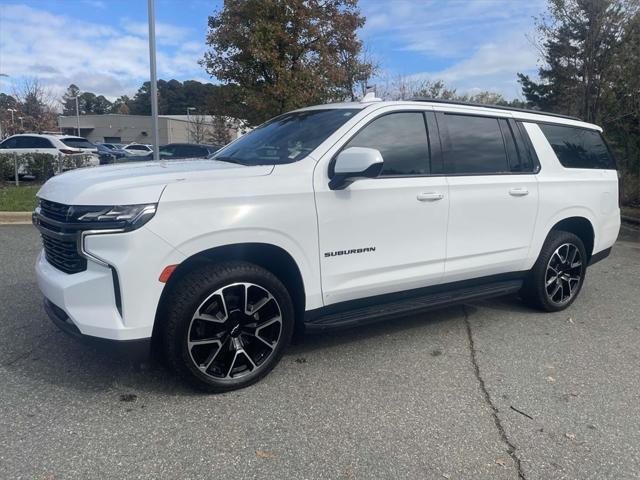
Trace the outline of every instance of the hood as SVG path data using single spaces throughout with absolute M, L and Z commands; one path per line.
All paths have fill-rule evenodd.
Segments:
M 171 183 L 195 181 L 202 182 L 267 175 L 273 171 L 273 166 L 246 166 L 212 160 L 194 159 L 182 161 L 132 162 L 121 164 L 78 169 L 53 177 L 44 184 L 37 194 L 40 198 L 69 205 L 126 205 L 158 202 L 165 186 Z

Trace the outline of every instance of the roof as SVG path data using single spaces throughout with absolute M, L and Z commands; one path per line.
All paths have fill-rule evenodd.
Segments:
M 525 121 L 562 124 L 602 131 L 602 128 L 594 124 L 585 122 L 576 117 L 571 117 L 553 113 L 496 105 L 491 105 L 436 99 L 419 98 L 399 101 L 383 101 L 376 99 L 370 101 L 356 102 L 331 103 L 303 108 L 295 111 L 314 110 L 336 108 L 364 109 L 373 107 L 380 108 L 386 106 L 421 106 L 428 105 L 438 109 L 446 109 L 446 111 L 458 111 L 462 114 L 485 114 L 500 115 Z

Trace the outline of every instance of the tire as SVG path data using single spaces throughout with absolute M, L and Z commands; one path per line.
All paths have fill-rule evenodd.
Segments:
M 210 392 L 223 392 L 242 388 L 257 382 L 271 371 L 281 358 L 292 337 L 295 322 L 293 303 L 287 290 L 280 280 L 268 271 L 254 264 L 243 262 L 226 262 L 218 264 L 205 264 L 184 275 L 173 288 L 168 298 L 162 331 L 163 354 L 172 369 L 199 389 Z
M 544 311 L 553 312 L 564 310 L 572 304 L 578 296 L 583 285 L 587 269 L 587 254 L 582 240 L 573 233 L 562 231 L 551 231 L 541 250 L 540 255 L 526 279 L 521 293 L 524 300 L 533 307 Z

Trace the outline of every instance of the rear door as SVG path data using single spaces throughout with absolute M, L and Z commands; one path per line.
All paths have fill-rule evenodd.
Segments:
M 437 119 L 443 143 L 444 169 L 449 187 L 450 207 L 448 224 L 447 255 L 444 278 L 445 282 L 455 281 L 521 270 L 525 265 L 535 226 L 538 204 L 537 163 L 526 146 L 518 124 L 508 117 L 501 118 L 481 115 L 438 112 Z
M 325 304 L 329 304 L 432 285 L 440 282 L 444 271 L 446 228 L 448 208 L 448 189 L 445 177 L 432 175 L 440 166 L 438 157 L 434 163 L 434 152 L 439 152 L 439 142 L 436 134 L 435 143 L 431 146 L 427 134 L 428 119 L 422 110 L 394 112 L 388 109 L 366 118 L 348 138 L 344 139 L 319 162 L 314 174 L 314 184 L 318 217 L 322 285 Z M 380 150 L 385 164 L 379 178 L 357 180 L 343 190 L 329 190 L 328 183 L 331 169 L 330 162 L 340 150 L 351 147 L 368 147 Z M 431 111 L 431 122 L 436 122 Z

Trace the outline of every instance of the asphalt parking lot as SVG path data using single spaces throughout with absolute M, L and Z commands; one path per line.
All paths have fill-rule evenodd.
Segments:
M 291 348 L 279 366 L 262 382 L 243 390 L 222 395 L 205 395 L 192 391 L 155 362 L 139 368 L 70 340 L 46 319 L 32 269 L 40 242 L 32 226 L 0 226 L 0 479 L 128 478 L 393 479 L 403 478 L 444 479 L 619 479 L 640 477 L 640 230 L 625 227 L 611 257 L 590 269 L 581 297 L 568 311 L 547 315 L 524 308 L 515 298 L 493 299 L 350 331 L 306 337 Z

